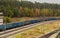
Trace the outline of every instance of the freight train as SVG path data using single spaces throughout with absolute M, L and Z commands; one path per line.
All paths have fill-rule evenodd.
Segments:
M 6 30 L 18 27 L 24 26 L 30 24 L 36 23 L 44 21 L 56 20 L 60 20 L 60 18 L 38 18 L 40 19 L 31 20 L 22 22 L 10 23 L 2 25 L 0 25 L 0 31 Z

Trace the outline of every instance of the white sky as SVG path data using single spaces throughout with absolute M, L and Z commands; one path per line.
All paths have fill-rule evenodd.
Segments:
M 42 3 L 44 2 L 49 3 L 55 3 L 60 4 L 60 0 L 25 0 L 28 1 L 35 2 L 36 1 Z

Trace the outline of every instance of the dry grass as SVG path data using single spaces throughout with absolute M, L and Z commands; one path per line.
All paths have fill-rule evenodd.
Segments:
M 27 17 L 23 17 L 21 18 L 12 18 L 11 21 L 14 22 L 19 22 L 29 20 L 35 19 L 37 18 Z
M 60 28 L 60 20 L 56 21 L 53 21 L 53 22 L 40 25 L 38 25 L 35 27 L 28 30 L 26 30 L 13 36 L 13 38 L 35 38 L 39 36 L 43 35 L 47 33 L 55 30 Z

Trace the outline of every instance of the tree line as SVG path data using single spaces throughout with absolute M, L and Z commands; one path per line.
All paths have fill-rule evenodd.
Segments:
M 60 16 L 60 4 L 55 4 L 43 3 L 35 2 L 35 3 L 28 1 L 24 1 L 12 0 L 0 0 L 0 9 L 4 14 L 4 16 L 13 17 L 49 17 L 56 16 Z

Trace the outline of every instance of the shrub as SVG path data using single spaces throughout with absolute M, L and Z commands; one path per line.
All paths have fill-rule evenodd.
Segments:
M 5 24 L 6 23 L 10 23 L 11 22 L 11 18 L 9 17 L 4 16 L 6 17 L 3 18 Z

